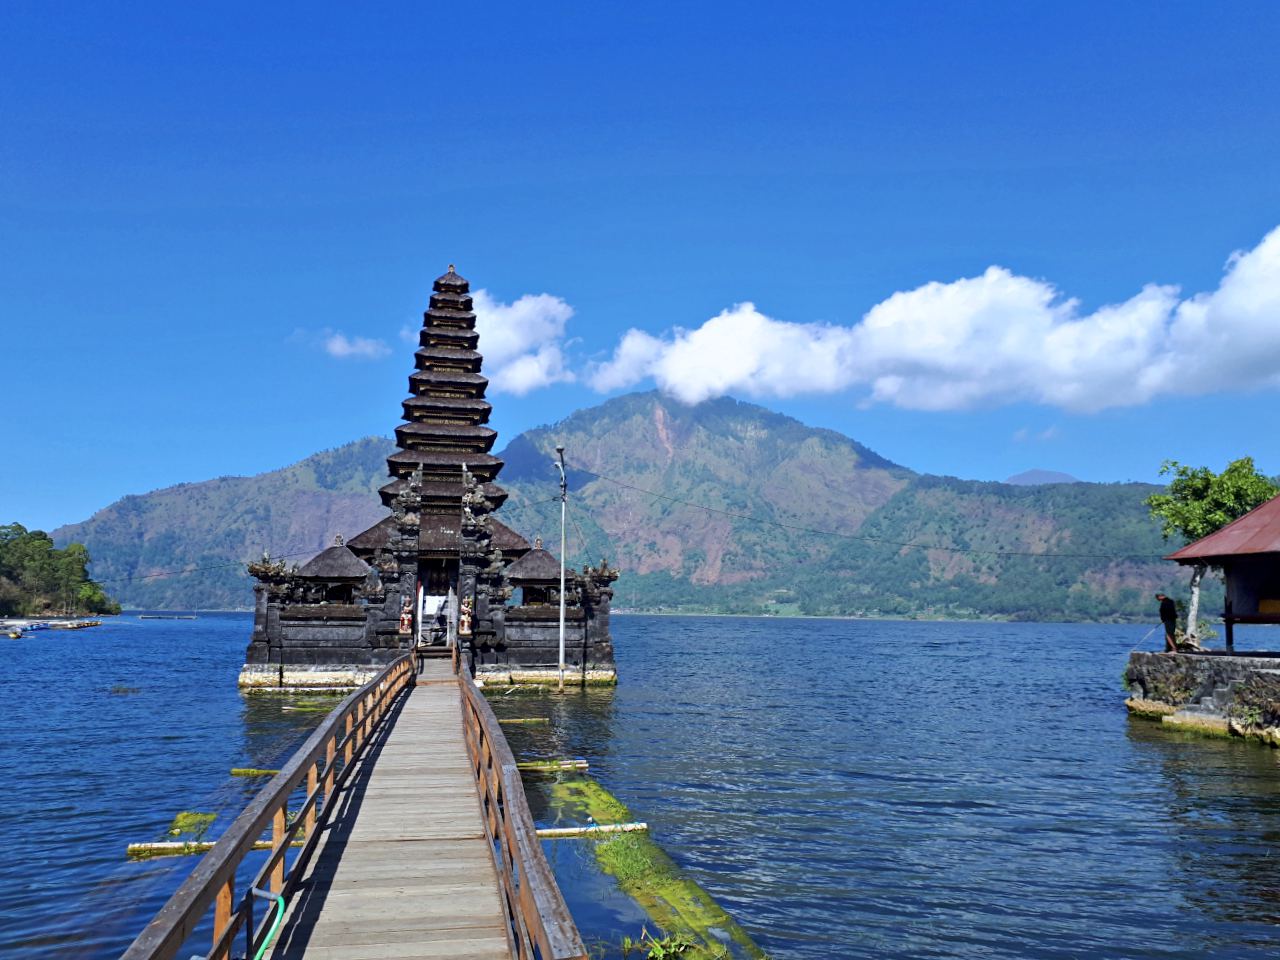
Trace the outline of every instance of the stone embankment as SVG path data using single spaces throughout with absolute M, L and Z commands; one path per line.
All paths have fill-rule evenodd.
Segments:
M 1173 654 L 1133 652 L 1125 671 L 1124 682 L 1131 695 L 1125 704 L 1132 714 L 1158 720 L 1169 727 L 1211 735 L 1248 737 L 1280 747 L 1280 654 Z

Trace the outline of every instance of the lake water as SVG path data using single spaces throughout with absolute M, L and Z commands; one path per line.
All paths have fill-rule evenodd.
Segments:
M 652 826 L 653 836 L 777 958 L 912 957 L 1271 957 L 1280 944 L 1280 750 L 1174 734 L 1125 716 L 1119 678 L 1127 655 L 1147 628 L 1130 626 L 621 617 L 614 618 L 620 688 L 543 698 L 552 728 L 509 731 L 517 749 L 588 757 L 595 775 Z M 236 815 L 254 788 L 227 775 L 231 766 L 278 766 L 321 716 L 274 698 L 242 699 L 234 685 L 250 624 L 244 615 L 205 615 L 193 622 L 116 619 L 97 629 L 6 639 L 0 746 L 0 956 L 117 957 L 192 867 L 190 858 L 126 863 L 125 843 L 161 838 L 181 809 L 220 812 L 214 835 Z M 578 918 L 590 940 L 610 914 L 589 912 Z

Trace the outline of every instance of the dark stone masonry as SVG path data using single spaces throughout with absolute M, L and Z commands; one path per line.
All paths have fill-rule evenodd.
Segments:
M 451 268 L 434 283 L 396 436 L 398 450 L 388 458 L 389 482 L 379 490 L 390 515 L 346 542 L 341 538 L 300 568 L 265 559 L 248 567 L 256 581 L 254 626 L 239 684 L 249 689 L 326 688 L 358 685 L 405 651 L 460 648 L 479 678 L 509 683 L 558 681 L 560 561 L 538 544 L 536 548 L 494 516 L 508 495 L 495 482 L 504 462 L 490 452 L 498 436 L 487 424 L 491 412 L 468 283 Z M 567 682 L 610 683 L 617 681 L 608 618 L 617 572 L 604 563 L 565 573 Z M 521 603 L 509 602 L 519 588 Z
M 1235 655 L 1217 652 L 1176 654 L 1133 652 L 1123 678 L 1131 696 L 1125 703 L 1133 714 L 1155 719 L 1174 727 L 1212 734 L 1251 737 L 1280 747 L 1280 654 L 1250 653 Z

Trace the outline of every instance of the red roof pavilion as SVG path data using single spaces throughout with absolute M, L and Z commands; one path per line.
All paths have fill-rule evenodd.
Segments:
M 1170 554 L 1165 558 L 1186 564 L 1207 563 L 1218 565 L 1218 560 L 1240 556 L 1272 553 L 1280 555 L 1280 496 L 1264 503 L 1217 531 Z
M 1225 583 L 1225 608 L 1223 616 L 1228 650 L 1234 649 L 1233 625 L 1237 623 L 1280 624 L 1280 496 L 1260 505 L 1221 529 L 1170 554 L 1165 558 L 1183 564 L 1208 564 L 1223 569 Z

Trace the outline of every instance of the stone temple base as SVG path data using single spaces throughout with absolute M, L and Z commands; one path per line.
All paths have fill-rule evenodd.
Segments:
M 287 665 L 282 668 L 279 664 L 247 664 L 242 667 L 238 682 L 240 688 L 247 692 L 280 692 L 340 690 L 354 689 L 370 681 L 383 669 L 383 665 L 329 665 L 323 666 Z
M 475 682 L 479 687 L 501 685 L 509 686 L 530 684 L 557 686 L 559 681 L 559 667 L 542 667 L 495 665 L 481 665 L 476 668 Z M 565 684 L 569 686 L 613 686 L 617 684 L 616 670 L 612 668 L 589 669 L 584 672 L 580 667 L 566 669 Z

